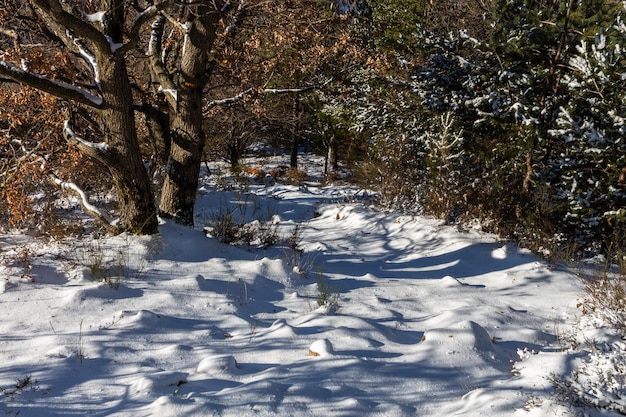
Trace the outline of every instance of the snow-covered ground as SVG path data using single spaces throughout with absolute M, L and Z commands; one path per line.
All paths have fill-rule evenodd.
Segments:
M 213 176 L 203 178 L 198 197 L 196 230 L 163 221 L 159 237 L 117 237 L 46 243 L 17 234 L 0 236 L 0 389 L 0 416 L 288 416 L 574 416 L 552 398 L 551 376 L 570 373 L 575 356 L 564 351 L 560 338 L 578 318 L 577 300 L 583 285 L 568 271 L 551 269 L 535 255 L 473 229 L 464 230 L 427 218 L 385 213 L 369 206 L 366 191 L 350 186 L 300 186 L 272 183 L 231 186 L 230 179 L 213 169 Z M 237 217 L 241 210 L 250 219 L 272 221 L 281 241 L 267 249 L 226 245 L 205 234 L 202 227 L 228 212 Z M 94 273 L 109 282 L 94 282 Z

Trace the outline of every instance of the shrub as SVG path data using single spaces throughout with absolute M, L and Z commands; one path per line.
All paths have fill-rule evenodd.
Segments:
M 330 312 L 336 311 L 339 305 L 340 292 L 335 288 L 330 285 L 330 280 L 324 277 L 323 273 L 319 270 L 317 277 L 317 294 L 316 299 L 318 307 L 324 307 Z
M 581 322 L 574 328 L 574 334 L 569 338 L 573 343 L 573 348 L 582 349 L 582 360 L 576 365 L 571 374 L 562 379 L 554 377 L 553 382 L 556 386 L 559 399 L 573 406 L 582 407 L 591 407 L 615 411 L 621 414 L 626 414 L 626 322 L 626 276 L 624 250 L 626 246 L 615 245 L 611 248 L 613 256 L 609 256 L 600 269 L 596 270 L 590 278 L 586 278 L 585 292 L 578 305 L 582 312 Z M 622 259 L 621 265 L 611 264 L 610 259 Z M 603 330 L 590 332 L 590 328 Z
M 245 203 L 236 208 L 224 207 L 210 215 L 208 226 L 205 229 L 210 236 L 217 238 L 220 242 L 228 244 L 238 244 L 255 245 L 259 247 L 267 247 L 275 245 L 279 239 L 278 231 L 279 217 L 274 215 L 265 217 L 261 216 L 256 220 L 250 222 L 246 222 L 245 208 Z

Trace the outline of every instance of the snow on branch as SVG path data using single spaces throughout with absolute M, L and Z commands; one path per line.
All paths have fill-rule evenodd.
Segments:
M 79 34 L 93 43 L 95 47 L 102 51 L 109 47 L 109 43 L 105 36 L 93 24 L 93 20 L 97 17 L 85 15 L 77 6 L 74 2 L 69 2 L 65 0 L 29 0 L 44 16 L 44 20 L 52 20 L 51 24 L 47 25 L 49 29 L 62 39 L 67 44 L 64 31 L 69 30 L 73 33 Z M 71 45 L 66 45 L 71 48 Z
M 123 53 L 135 46 L 135 45 L 139 38 L 139 34 L 144 25 L 159 15 L 167 6 L 171 4 L 171 0 L 163 0 L 155 3 L 145 9 L 136 16 L 130 29 L 129 36 L 129 42 L 122 46 L 115 49 Z
M 86 48 L 81 39 L 73 35 L 71 31 L 67 30 L 66 35 L 74 44 L 78 50 L 82 58 L 90 65 L 94 78 L 96 84 L 99 85 L 100 83 L 100 77 L 99 68 L 95 56 Z
M 109 145 L 104 142 L 91 142 L 84 139 L 76 134 L 72 129 L 70 125 L 70 120 L 65 120 L 64 124 L 63 135 L 66 140 L 73 140 L 79 143 L 83 146 L 93 149 L 97 151 L 105 151 L 109 150 Z
M 0 75 L 19 83 L 24 84 L 43 91 L 59 98 L 73 101 L 93 107 L 99 108 L 103 103 L 103 99 L 87 91 L 61 81 L 51 79 L 44 76 L 32 73 L 16 66 L 6 61 L 0 60 Z
M 246 95 L 259 94 L 297 94 L 320 88 L 318 85 L 309 86 L 298 88 L 289 88 L 281 89 L 269 88 L 255 89 L 251 87 L 232 97 L 210 101 L 205 107 L 204 116 L 211 108 L 218 106 L 224 106 L 236 103 L 244 99 Z
M 110 149 L 109 145 L 104 142 L 92 142 L 84 139 L 75 133 L 72 128 L 73 119 L 73 115 L 70 104 L 67 102 L 62 102 L 62 110 L 66 119 L 64 122 L 63 131 L 63 135 L 66 141 L 76 145 L 80 151 L 91 157 L 102 161 L 102 160 L 106 158 L 107 153 Z
M 206 111 L 217 106 L 222 106 L 226 105 L 233 104 L 242 100 L 245 96 L 253 93 L 254 89 L 251 87 L 246 90 L 233 97 L 222 99 L 212 101 L 206 105 Z
M 231 36 L 234 32 L 245 10 L 246 4 L 247 6 L 246 0 L 240 0 L 237 9 L 233 14 L 224 32 L 225 36 Z M 221 12 L 224 12 L 227 6 L 226 4 Z
M 43 139 L 38 142 L 36 146 L 31 149 L 28 149 L 21 140 L 16 139 L 12 139 L 12 142 L 16 143 L 20 148 L 23 154 L 17 158 L 13 157 L 11 159 L 11 163 L 8 167 L 3 165 L 4 171 L 0 172 L 0 178 L 4 177 L 0 183 L 0 187 L 4 188 L 9 182 L 19 171 L 22 164 L 33 156 L 46 141 L 48 137 L 52 134 L 51 130 Z M 45 159 L 42 158 L 44 163 L 45 165 Z
M 81 207 L 85 213 L 103 223 L 106 228 L 112 231 L 116 230 L 115 223 L 116 225 L 116 219 L 111 218 L 106 212 L 90 203 L 86 192 L 73 182 L 63 181 L 51 173 L 50 177 L 50 181 L 61 189 L 70 192 L 78 197 Z
M 166 17 L 162 14 L 157 14 L 154 18 L 151 28 L 151 32 L 148 47 L 147 54 L 153 75 L 154 79 L 159 85 L 159 90 L 167 94 L 166 96 L 172 107 L 176 107 L 177 101 L 177 91 L 174 83 L 165 66 L 162 48 L 162 43 L 163 33 Z
M 314 86 L 310 86 L 299 88 L 287 88 L 283 89 L 267 88 L 263 89 L 260 91 L 261 93 L 272 94 L 296 94 L 305 92 L 318 88 L 320 88 L 316 85 L 312 85 Z

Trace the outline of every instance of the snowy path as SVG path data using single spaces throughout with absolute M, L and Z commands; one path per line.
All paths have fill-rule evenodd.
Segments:
M 283 245 L 264 250 L 246 250 L 221 244 L 199 231 L 164 223 L 160 239 L 117 237 L 98 243 L 74 242 L 74 246 L 18 242 L 17 237 L 3 236 L 0 245 L 4 258 L 0 291 L 1 336 L 0 341 L 0 414 L 24 417 L 84 415 L 97 416 L 456 416 L 569 415 L 548 401 L 550 372 L 565 373 L 571 358 L 560 352 L 557 337 L 575 318 L 580 282 L 568 273 L 550 269 L 531 254 L 473 230 L 461 231 L 433 220 L 381 213 L 360 203 L 349 203 L 340 198 L 359 190 L 334 187 L 304 189 L 279 186 L 251 188 L 258 207 L 269 207 L 282 219 L 278 231 L 286 237 L 301 223 L 302 266 L 309 270 L 308 276 L 295 273 L 288 261 L 296 255 Z M 85 265 L 97 248 L 117 259 L 122 275 L 118 290 L 93 281 Z M 198 218 L 206 218 L 235 193 L 216 192 L 209 182 L 202 188 L 198 204 Z M 336 311 L 317 305 L 319 276 L 329 285 L 330 296 L 338 295 Z M 29 247 L 34 282 L 19 278 L 22 265 L 16 260 L 23 247 Z

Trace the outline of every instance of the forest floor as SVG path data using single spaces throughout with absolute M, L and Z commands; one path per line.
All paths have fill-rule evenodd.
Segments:
M 290 185 L 268 180 L 235 182 L 226 169 L 211 165 L 212 176 L 204 175 L 198 193 L 195 228 L 182 227 L 163 220 L 158 237 L 122 236 L 45 241 L 18 232 L 0 235 L 0 414 L 10 416 L 285 416 L 573 416 L 577 414 L 558 400 L 552 381 L 570 375 L 580 354 L 567 348 L 567 337 L 580 319 L 578 304 L 583 288 L 581 280 L 565 268 L 552 268 L 537 256 L 475 228 L 449 225 L 430 218 L 381 211 L 371 204 L 372 193 L 351 185 L 322 185 L 316 179 L 323 162 L 312 158 L 304 168 L 311 177 L 302 185 Z M 250 227 L 246 244 L 227 245 L 208 235 L 205 228 L 225 220 Z M 268 157 L 263 163 L 266 170 L 281 162 Z

